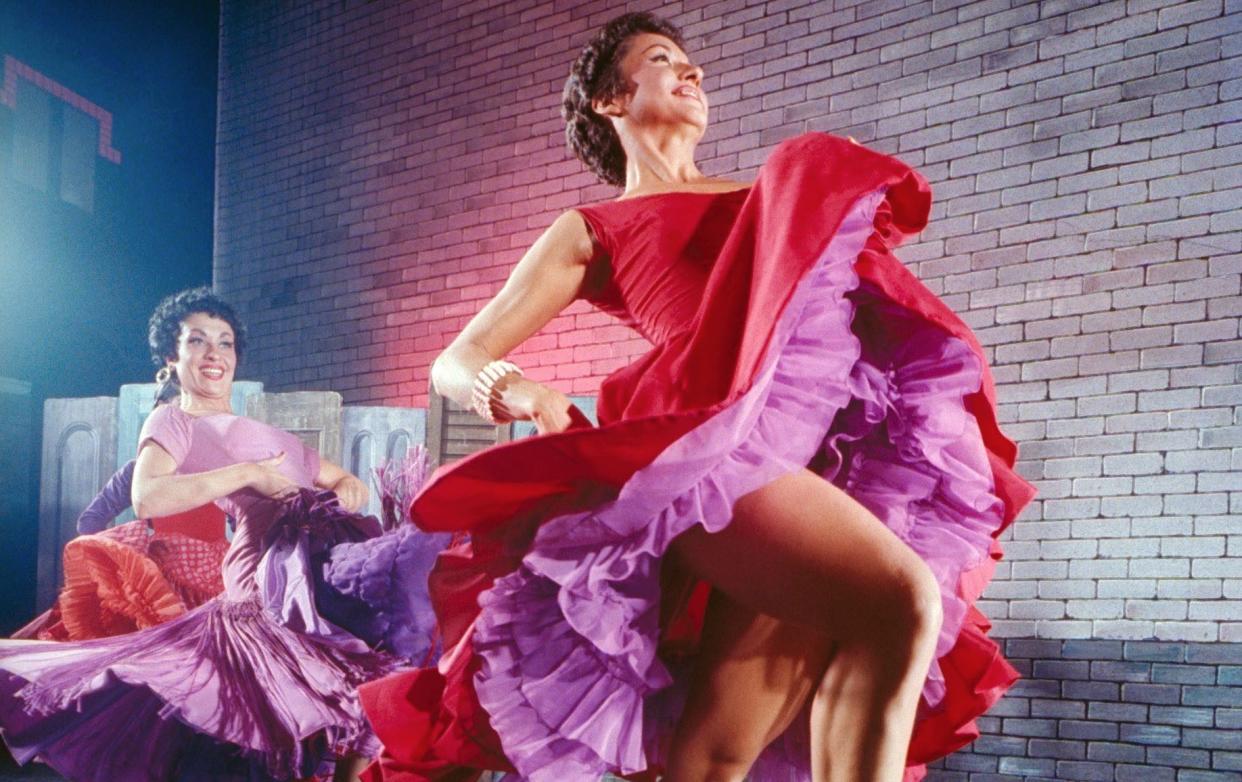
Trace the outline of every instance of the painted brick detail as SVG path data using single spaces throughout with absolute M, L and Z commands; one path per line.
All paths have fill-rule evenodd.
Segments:
M 1242 749 L 1242 731 L 1238 731 L 1242 685 L 1238 673 L 1242 650 L 1238 644 L 1136 641 L 1011 639 L 1005 643 L 1006 654 L 1025 678 L 978 723 L 985 734 L 967 748 L 933 765 L 928 782 L 994 782 L 1025 779 L 1134 780 L 1239 779 L 1237 758 Z

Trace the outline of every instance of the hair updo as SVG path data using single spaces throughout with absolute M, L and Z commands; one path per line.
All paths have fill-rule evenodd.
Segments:
M 156 307 L 149 320 L 148 342 L 153 362 L 158 369 L 164 367 L 167 360 L 178 356 L 178 344 L 182 322 L 192 314 L 201 313 L 228 323 L 233 332 L 235 353 L 240 361 L 246 346 L 245 328 L 231 305 L 212 291 L 210 287 L 203 286 L 186 290 L 167 296 Z
M 619 138 L 610 121 L 593 110 L 592 100 L 607 100 L 623 94 L 630 88 L 623 81 L 618 67 L 627 52 L 629 38 L 641 33 L 650 33 L 665 36 L 684 49 L 682 34 L 672 23 L 646 12 L 623 14 L 613 19 L 597 32 L 575 60 L 563 89 L 562 100 L 562 115 L 566 122 L 566 140 L 571 151 L 605 182 L 619 186 L 624 185 L 626 157 Z

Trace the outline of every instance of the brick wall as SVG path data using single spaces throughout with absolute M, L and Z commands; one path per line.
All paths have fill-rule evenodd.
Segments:
M 247 314 L 254 336 L 250 367 L 271 388 L 332 388 L 352 403 L 424 404 L 429 360 L 497 288 L 525 247 L 565 207 L 612 196 L 565 153 L 557 111 L 560 84 L 575 53 L 594 28 L 624 8 L 657 9 L 685 27 L 693 56 L 707 68 L 714 120 L 699 157 L 707 172 L 748 179 L 776 142 L 809 129 L 846 134 L 919 167 L 935 188 L 934 221 L 900 256 L 977 330 L 994 363 L 1006 429 L 1023 444 L 1022 471 L 1042 492 L 1006 541 L 1007 556 L 983 606 L 1031 677 L 983 726 L 1001 736 L 949 761 L 944 779 L 1175 779 L 1239 779 L 1237 648 L 1242 638 L 1242 381 L 1239 377 L 1242 249 L 1242 1 L 811 0 L 638 2 L 321 2 L 258 4 L 224 0 L 222 8 L 215 279 Z M 533 375 L 573 393 L 593 393 L 599 378 L 646 348 L 610 320 L 579 304 L 533 339 L 518 357 Z M 1151 662 L 1140 680 L 1111 680 L 1107 663 L 1138 663 L 1123 652 L 1161 641 L 1192 668 L 1196 654 L 1230 662 L 1175 674 Z M 1167 722 L 1184 707 L 1197 723 Z M 1080 660 L 1084 648 L 1100 654 L 1100 666 Z M 1039 735 L 1016 732 L 1028 718 Z
M 986 733 L 970 747 L 939 762 L 929 777 L 935 782 L 996 782 L 1026 779 L 1098 780 L 1124 782 L 1225 782 L 1240 778 L 1242 759 L 1242 645 L 1150 641 L 1010 639 L 1005 643 L 1005 654 L 1025 676 L 979 725 Z

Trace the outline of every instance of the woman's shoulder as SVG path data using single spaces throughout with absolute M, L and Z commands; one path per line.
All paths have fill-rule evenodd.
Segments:
M 152 431 L 166 429 L 171 427 L 181 429 L 188 428 L 194 418 L 183 411 L 176 403 L 157 405 L 147 417 L 144 426 L 144 431 Z
M 180 463 L 188 452 L 193 438 L 192 418 L 175 404 L 164 404 L 156 407 L 146 418 L 139 437 L 140 449 L 148 442 L 153 442 L 162 448 Z

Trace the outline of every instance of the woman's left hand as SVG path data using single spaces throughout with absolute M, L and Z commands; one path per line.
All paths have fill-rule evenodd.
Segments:
M 337 496 L 342 506 L 350 512 L 357 512 L 368 502 L 369 493 L 364 483 L 355 476 L 346 474 L 330 488 Z

